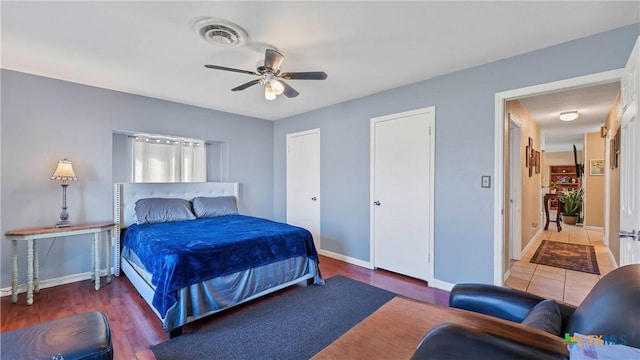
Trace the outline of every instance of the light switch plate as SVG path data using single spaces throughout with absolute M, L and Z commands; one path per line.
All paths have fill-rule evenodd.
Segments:
M 482 176 L 481 177 L 481 187 L 484 188 L 490 188 L 491 186 L 491 176 L 484 175 Z

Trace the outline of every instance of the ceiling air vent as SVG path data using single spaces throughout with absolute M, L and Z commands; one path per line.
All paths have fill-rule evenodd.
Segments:
M 245 30 L 235 24 L 225 20 L 217 18 L 203 18 L 195 22 L 195 30 L 199 37 L 211 44 L 223 47 L 235 47 L 244 45 L 246 43 L 248 36 Z

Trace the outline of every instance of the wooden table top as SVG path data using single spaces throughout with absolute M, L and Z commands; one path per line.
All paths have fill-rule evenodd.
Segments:
M 527 327 L 517 323 L 459 309 L 429 304 L 401 297 L 396 297 L 384 305 L 372 314 L 313 357 L 312 360 L 373 359 L 410 359 L 421 339 L 436 325 L 447 322 L 464 325 L 493 335 L 508 337 L 518 342 L 555 352 L 565 354 L 568 358 L 568 351 L 560 338 L 539 330 Z
M 4 236 L 29 236 L 45 234 L 50 234 L 84 230 L 97 229 L 101 229 L 113 226 L 116 224 L 112 222 L 92 222 L 90 223 L 83 223 L 68 227 L 56 228 L 55 226 L 45 227 L 35 227 L 11 230 L 6 232 Z

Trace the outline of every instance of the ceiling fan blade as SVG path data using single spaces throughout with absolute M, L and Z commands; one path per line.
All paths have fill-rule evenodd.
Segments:
M 323 80 L 327 78 L 327 73 L 320 71 L 314 72 L 289 72 L 283 73 L 279 76 L 288 80 Z
M 235 72 L 252 75 L 261 76 L 258 73 L 250 71 L 226 67 L 214 65 L 205 65 L 206 68 L 221 70 Z
M 261 82 L 260 79 L 257 79 L 253 80 L 231 89 L 231 91 L 238 91 L 243 90 L 247 88 L 260 83 Z
M 283 81 L 281 80 L 278 81 L 283 85 L 284 89 L 283 94 L 289 98 L 297 97 L 300 94 L 297 91 Z
M 266 49 L 265 56 L 264 67 L 271 69 L 274 74 L 278 72 L 282 63 L 284 59 L 283 55 L 277 51 L 272 49 Z

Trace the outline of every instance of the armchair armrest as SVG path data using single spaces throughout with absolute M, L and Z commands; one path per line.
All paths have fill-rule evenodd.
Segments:
M 545 299 L 535 295 L 512 289 L 490 285 L 482 284 L 459 284 L 454 286 L 450 294 L 449 305 L 452 307 L 463 309 L 496 317 L 520 323 L 528 314 L 534 306 Z
M 444 323 L 433 328 L 420 342 L 411 360 L 434 359 L 509 359 L 564 360 L 568 359 L 568 353 L 561 344 L 557 352 L 543 349 L 509 339 L 491 335 L 457 324 Z
M 564 329 L 569 319 L 573 314 L 575 311 L 577 307 L 567 303 L 561 302 L 556 301 L 557 304 L 559 308 L 562 320 L 563 327 L 562 330 L 564 333 Z

